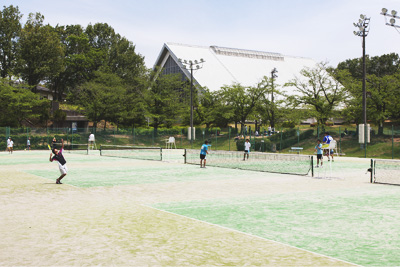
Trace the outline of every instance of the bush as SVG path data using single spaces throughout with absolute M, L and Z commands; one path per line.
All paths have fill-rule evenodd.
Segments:
M 291 129 L 295 127 L 296 125 L 296 123 L 292 121 L 286 121 L 282 123 L 282 127 L 285 128 L 291 128 Z

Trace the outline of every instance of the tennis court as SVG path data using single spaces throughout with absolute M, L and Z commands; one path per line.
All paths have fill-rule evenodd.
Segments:
M 101 156 L 97 153 L 84 154 L 66 153 L 65 157 L 68 163 L 69 173 L 63 180 L 64 185 L 56 185 L 55 180 L 59 175 L 57 164 L 48 162 L 49 151 L 16 151 L 12 155 L 0 152 L 0 236 L 0 266 L 75 265 L 205 265 L 354 266 L 398 266 L 400 262 L 400 186 L 370 183 L 370 175 L 365 172 L 370 166 L 370 159 L 346 158 L 335 158 L 335 162 L 324 162 L 325 166 L 314 171 L 316 176 L 272 173 L 241 169 L 223 168 L 209 166 L 203 169 L 193 164 L 184 164 L 183 150 L 162 150 L 162 160 L 143 160 L 106 156 Z M 250 154 L 250 161 L 236 163 L 252 165 Z

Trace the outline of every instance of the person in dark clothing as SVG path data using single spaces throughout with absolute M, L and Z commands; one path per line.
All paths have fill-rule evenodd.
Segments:
M 56 149 L 57 148 L 52 148 L 52 152 L 50 155 L 50 162 L 57 161 L 59 166 L 60 173 L 61 173 L 60 177 L 56 180 L 56 184 L 62 184 L 61 181 L 67 174 L 68 170 L 67 168 L 66 161 L 63 155 L 64 147 L 63 139 L 61 139 L 61 142 L 62 146 L 60 150 Z M 54 157 L 53 155 L 54 152 Z

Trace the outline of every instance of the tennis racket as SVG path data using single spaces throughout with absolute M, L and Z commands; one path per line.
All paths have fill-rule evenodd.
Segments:
M 48 144 L 49 151 L 50 150 L 52 150 L 50 145 Z

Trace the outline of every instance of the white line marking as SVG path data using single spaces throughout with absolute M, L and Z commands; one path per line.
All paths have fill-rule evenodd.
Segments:
M 248 233 L 222 226 L 197 219 L 178 214 L 163 210 L 144 204 L 140 204 L 140 205 L 162 212 L 173 215 L 182 217 L 191 220 L 198 222 L 204 223 L 212 226 L 224 229 L 230 231 L 235 232 L 249 236 L 255 238 L 268 241 L 275 243 L 293 248 L 313 254 L 327 258 L 338 261 L 356 266 L 363 266 L 361 265 L 360 265 L 336 258 L 311 251 L 301 248 L 297 247 L 277 241 L 258 236 Z

